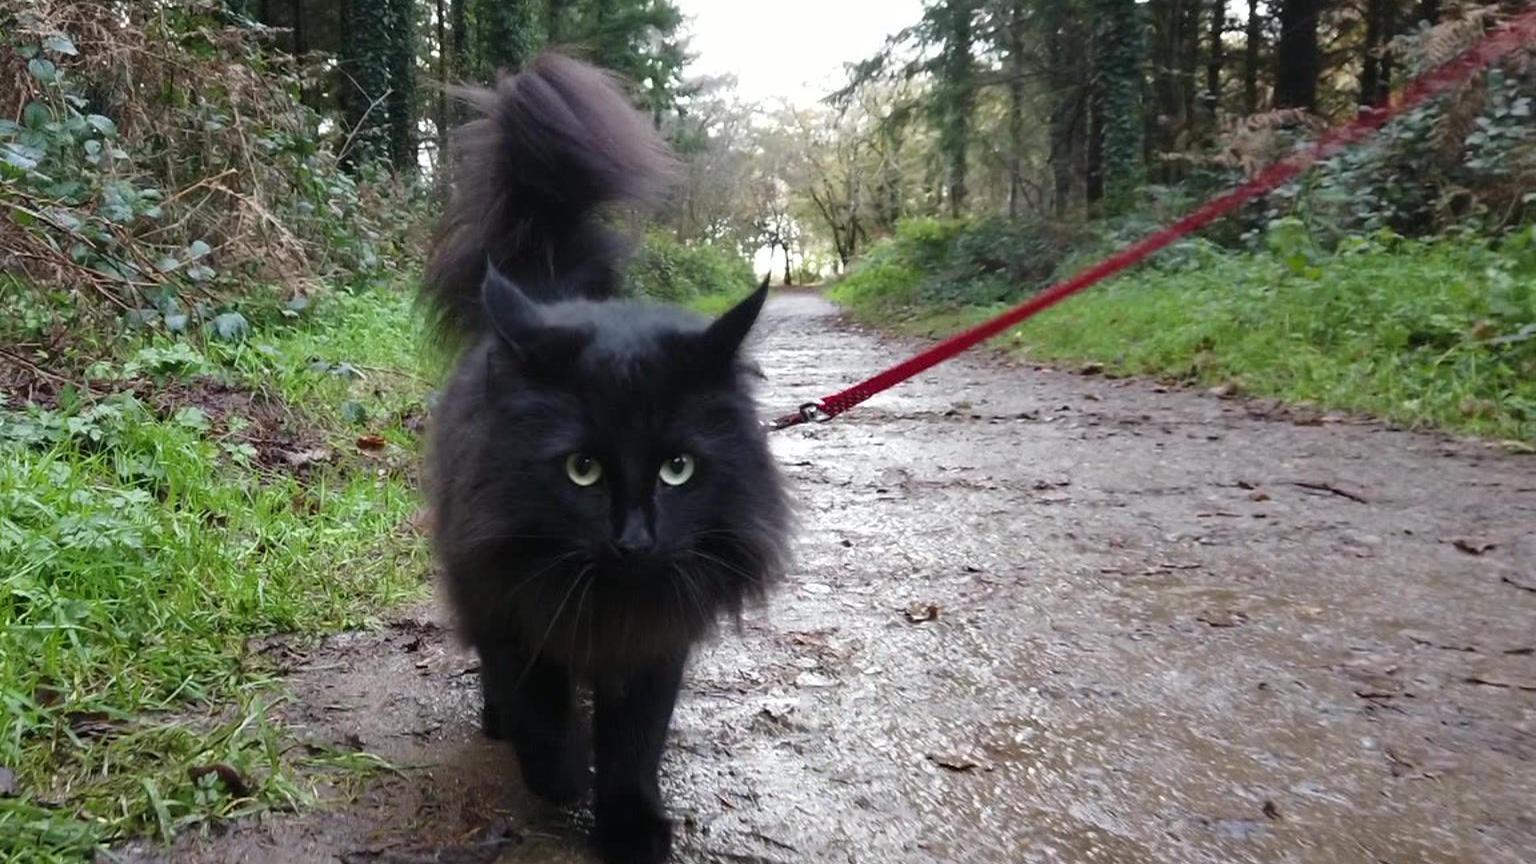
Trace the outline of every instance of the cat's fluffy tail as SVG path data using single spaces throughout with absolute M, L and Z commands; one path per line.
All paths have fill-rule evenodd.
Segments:
M 664 192 L 673 173 L 673 158 L 648 119 L 630 105 L 615 77 L 569 57 L 546 52 L 517 75 L 502 75 L 494 89 L 459 88 L 454 93 L 484 115 L 459 128 L 454 140 L 453 196 L 435 237 L 422 295 L 443 336 L 453 342 L 479 334 L 484 328 L 481 295 L 487 261 L 536 300 L 547 301 L 578 297 L 598 299 L 611 295 L 617 287 L 616 269 L 625 249 L 618 236 L 597 221 L 600 206 L 617 202 L 652 203 Z

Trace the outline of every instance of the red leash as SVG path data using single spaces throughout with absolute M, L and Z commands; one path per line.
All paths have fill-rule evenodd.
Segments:
M 1298 176 L 1310 166 L 1373 134 L 1392 119 L 1468 80 L 1479 70 L 1521 46 L 1536 40 L 1536 8 L 1510 21 L 1461 54 L 1416 79 L 1386 103 L 1363 111 L 1355 120 L 1332 129 L 1299 153 L 1272 165 L 1257 176 L 1209 202 L 1170 225 L 1138 241 L 1097 264 L 1049 288 L 996 317 L 950 337 L 928 349 L 865 380 L 770 422 L 774 431 L 807 422 L 829 420 L 880 393 L 995 336 L 1079 292 L 1144 261 L 1152 255 Z

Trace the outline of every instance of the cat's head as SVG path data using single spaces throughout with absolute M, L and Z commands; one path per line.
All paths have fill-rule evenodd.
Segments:
M 486 314 L 492 326 L 478 386 L 480 445 L 458 457 L 478 464 L 446 465 L 447 470 L 475 477 L 471 503 L 459 502 L 459 519 L 480 525 L 468 533 L 502 539 L 499 554 L 510 560 L 509 582 L 549 567 L 544 583 L 516 601 L 539 595 L 547 602 L 567 597 L 566 588 L 591 594 L 591 615 L 654 617 L 656 626 L 678 626 L 695 638 L 720 611 L 739 612 L 744 599 L 759 595 L 782 568 L 788 508 L 749 386 L 753 374 L 741 351 L 766 299 L 766 285 L 713 321 L 676 309 L 634 301 L 535 303 L 492 269 L 485 283 Z M 559 617 L 559 612 L 534 608 L 531 616 Z

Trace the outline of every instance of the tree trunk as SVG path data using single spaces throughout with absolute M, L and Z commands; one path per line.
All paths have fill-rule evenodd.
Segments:
M 790 246 L 789 242 L 786 240 L 780 243 L 785 255 L 785 272 L 783 285 L 787 286 L 794 286 L 793 278 Z
M 1008 121 L 1010 150 L 1008 212 L 1010 218 L 1016 219 L 1022 216 L 1024 155 L 1026 146 L 1024 113 L 1027 97 L 1026 77 L 1026 47 L 1025 28 L 1027 20 L 1025 0 L 1012 0 L 1008 25 L 1009 81 L 1009 96 Z
M 291 0 L 289 5 L 292 21 L 293 54 L 297 57 L 301 57 L 309 52 L 304 25 L 304 13 L 302 0 Z
M 1302 108 L 1313 111 L 1316 107 L 1317 87 L 1320 70 L 1320 55 L 1318 37 L 1318 22 L 1321 0 L 1280 0 L 1279 15 L 1280 36 L 1276 47 L 1275 104 L 1276 108 Z
M 413 175 L 418 168 L 415 123 L 415 86 L 417 43 L 416 37 L 415 0 L 389 0 L 389 96 L 387 100 L 388 148 L 391 162 L 396 172 Z
M 1206 71 L 1206 90 L 1205 99 L 1207 115 L 1214 129 L 1219 117 L 1221 104 L 1221 74 L 1224 63 L 1224 52 L 1223 37 L 1225 30 L 1225 0 L 1212 0 L 1210 10 L 1211 15 L 1208 53 Z
M 1384 101 L 1390 92 L 1392 61 L 1390 53 L 1384 50 L 1394 34 L 1396 14 L 1395 0 L 1367 0 L 1365 17 L 1366 31 L 1363 48 L 1362 69 L 1358 99 L 1360 104 L 1366 106 L 1375 105 Z
M 1258 0 L 1248 0 L 1248 11 L 1245 38 L 1244 79 L 1244 101 L 1245 113 L 1250 115 L 1258 112 L 1259 103 L 1258 76 L 1262 35 L 1262 21 L 1258 12 Z
M 1141 68 L 1143 54 L 1138 10 L 1134 0 L 1096 0 L 1095 6 L 1099 27 L 1095 42 L 1095 79 L 1099 97 L 1096 101 L 1098 111 L 1095 137 L 1099 152 L 1098 165 L 1102 197 L 1108 213 L 1119 212 L 1129 205 L 1144 178 L 1143 157 L 1142 75 Z
M 939 131 L 939 144 L 947 163 L 947 181 L 950 215 L 956 219 L 963 215 L 968 194 L 967 176 L 971 118 L 975 95 L 972 48 L 973 38 L 972 16 L 974 0 L 946 0 L 944 46 L 939 94 L 943 122 Z
M 447 7 L 445 0 L 435 0 L 435 23 L 437 62 L 435 73 L 438 85 L 434 103 L 434 116 L 436 148 L 434 163 L 434 178 L 440 190 L 446 190 L 447 168 L 448 159 L 449 119 L 447 96 L 442 86 L 448 82 L 450 77 L 448 34 L 446 15 Z
M 488 76 L 494 76 L 498 70 L 519 71 L 545 44 L 547 37 L 545 30 L 547 15 L 544 3 L 539 0 L 477 0 L 475 21 L 478 33 L 478 54 Z
M 1188 133 L 1199 125 L 1203 98 L 1200 92 L 1199 79 L 1199 63 L 1202 44 L 1202 25 L 1204 7 L 1200 0 L 1186 0 L 1180 24 L 1182 35 L 1180 40 L 1181 54 L 1179 58 L 1179 82 L 1183 90 L 1181 100 L 1188 111 L 1185 128 L 1186 138 L 1179 142 L 1181 149 L 1191 143 Z M 1176 176 L 1169 180 L 1178 180 Z
M 1045 0 L 1042 22 L 1049 66 L 1048 81 L 1053 98 L 1050 113 L 1050 159 L 1053 183 L 1053 210 L 1058 218 L 1068 218 L 1084 199 L 1088 132 L 1087 103 L 1090 98 L 1085 52 L 1087 41 L 1082 33 L 1080 20 L 1073 15 L 1069 0 Z
M 391 22 L 394 0 L 348 0 L 344 8 L 344 31 L 350 37 L 343 42 L 340 66 L 344 84 L 342 103 L 347 127 L 344 160 L 349 166 L 388 157 L 390 151 L 389 112 L 393 51 Z
M 465 5 L 468 0 L 449 0 L 450 40 L 451 61 L 449 66 L 452 78 L 457 82 L 468 77 L 474 64 L 470 62 L 467 17 Z

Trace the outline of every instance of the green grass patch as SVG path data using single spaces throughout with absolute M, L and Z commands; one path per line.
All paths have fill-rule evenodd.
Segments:
M 1280 233 L 1271 253 L 1235 254 L 1197 245 L 1182 249 L 1177 266 L 1141 270 L 1079 295 L 1005 336 L 1007 347 L 1043 361 L 1096 361 L 1118 372 L 1167 377 L 1200 384 L 1233 383 L 1248 393 L 1375 415 L 1412 427 L 1462 431 L 1505 439 L 1536 440 L 1536 237 L 1530 234 L 1507 240 L 1499 250 L 1479 242 L 1412 242 L 1393 237 L 1351 242 L 1332 253 L 1322 254 L 1303 239 Z M 926 332 L 949 331 L 999 312 L 1006 304 L 945 304 L 924 300 L 923 282 L 933 277 L 905 255 L 879 254 L 833 289 L 832 298 L 871 320 Z
M 275 633 L 314 633 L 368 626 L 393 607 L 424 595 L 425 551 L 407 523 L 418 504 L 413 473 L 426 384 L 417 372 L 417 331 L 404 293 L 382 288 L 357 295 L 331 294 L 297 317 L 258 322 L 244 339 L 224 342 L 145 336 L 123 343 L 115 361 L 95 364 L 91 389 L 60 392 L 56 406 L 0 407 L 0 761 L 8 788 L 0 794 L 0 861 L 79 861 L 106 840 L 145 834 L 166 838 L 209 820 L 306 801 L 312 788 L 298 769 L 308 761 L 266 716 L 280 694 L 269 665 L 245 649 L 249 637 Z M 205 770 L 210 765 L 229 765 L 247 788 Z

